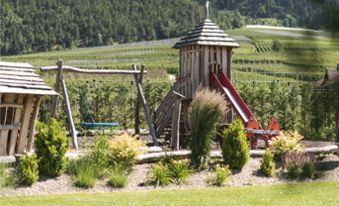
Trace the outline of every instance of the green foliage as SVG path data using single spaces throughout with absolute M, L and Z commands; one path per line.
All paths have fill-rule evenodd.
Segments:
M 49 125 L 41 123 L 38 124 L 37 127 L 38 132 L 36 136 L 35 143 L 35 150 L 39 163 L 39 170 L 40 174 L 52 177 L 60 176 L 64 171 L 67 165 L 67 158 L 65 155 L 69 145 L 68 138 L 67 140 L 65 129 L 55 119 L 51 119 L 50 123 Z
M 172 180 L 172 182 L 174 182 L 177 184 L 183 184 L 187 178 L 191 175 L 192 172 L 190 168 L 189 169 L 189 165 L 188 161 L 182 160 L 176 160 L 172 158 L 168 157 L 169 158 L 166 158 L 161 161 L 163 165 L 165 165 L 168 169 L 169 175 Z
M 229 176 L 230 176 L 231 172 L 228 167 L 229 166 L 221 167 L 219 166 L 221 165 L 217 165 L 216 168 L 215 172 L 215 176 L 213 177 L 211 181 L 212 185 L 220 187 L 224 185 Z
M 169 171 L 168 167 L 167 167 L 161 163 L 160 163 L 153 165 L 151 172 L 152 172 L 151 179 L 152 184 L 156 186 L 164 186 L 170 184 L 172 181 L 172 177 L 171 179 Z
M 250 157 L 250 155 L 249 151 L 250 151 L 244 127 L 242 122 L 238 119 L 237 119 L 232 122 L 232 123 L 229 128 L 226 128 L 223 133 L 222 146 L 221 144 L 223 158 L 225 163 L 232 169 L 237 169 L 241 170 L 244 165 L 246 164 Z
M 316 173 L 315 160 L 315 156 L 313 155 L 301 152 L 288 152 L 284 154 L 283 159 L 283 165 L 286 169 L 288 177 L 292 179 L 301 178 L 314 178 Z
M 135 163 L 136 158 L 138 154 L 142 153 L 141 148 L 145 145 L 139 140 L 135 138 L 128 135 L 123 135 L 121 136 L 116 137 L 110 143 L 110 152 L 109 161 L 111 161 L 113 166 L 122 166 L 125 170 L 130 171 Z
M 104 136 L 100 136 L 95 139 L 95 143 L 91 150 L 90 154 L 89 155 L 90 157 L 96 165 L 98 167 L 102 169 L 104 169 L 108 167 L 109 165 L 109 161 L 111 153 L 110 145 L 109 142 L 108 137 Z
M 194 168 L 200 169 L 206 165 L 208 158 L 209 153 L 211 149 L 211 145 L 216 133 L 216 125 L 221 117 L 225 114 L 226 108 L 226 103 L 222 95 L 208 89 L 202 89 L 196 93 L 191 104 L 190 113 L 190 122 L 192 130 L 190 145 L 189 145 L 192 152 L 191 157 L 191 162 Z
M 77 160 L 71 163 L 68 170 L 70 174 L 74 174 L 73 180 L 75 186 L 85 188 L 90 188 L 94 187 L 96 180 L 96 176 L 98 171 L 95 164 L 88 158 L 82 158 L 84 159 Z
M 39 179 L 38 162 L 37 157 L 35 153 L 31 154 L 33 155 L 25 154 L 20 157 L 18 168 L 18 178 L 19 184 L 31 186 L 34 183 Z
M 295 132 L 281 132 L 279 136 L 275 137 L 272 141 L 272 147 L 274 154 L 274 158 L 277 160 L 279 160 L 282 156 L 284 154 L 287 152 L 299 152 L 302 150 L 302 146 L 300 142 L 303 138 L 299 133 Z
M 273 40 L 272 47 L 273 51 L 278 52 L 283 49 L 283 47 L 282 43 L 278 40 L 274 39 L 276 40 Z
M 116 170 L 114 170 L 110 175 L 108 183 L 111 186 L 117 188 L 122 188 L 126 186 L 127 184 L 128 177 L 127 176 L 124 172 L 118 169 Z
M 260 168 L 260 172 L 264 175 L 268 177 L 271 177 L 275 175 L 275 162 L 273 160 L 273 156 L 270 150 L 266 149 L 262 159 L 261 162 Z
M 15 186 L 16 180 L 16 178 L 14 172 L 10 171 L 10 167 L 8 165 L 4 164 L 0 164 L 0 189 L 6 187 L 8 187 Z

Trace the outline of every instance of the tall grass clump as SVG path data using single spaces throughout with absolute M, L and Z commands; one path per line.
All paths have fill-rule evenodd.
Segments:
M 229 176 L 230 176 L 231 172 L 228 167 L 229 166 L 223 167 L 222 167 L 219 165 L 216 166 L 215 175 L 211 180 L 212 185 L 220 187 L 224 185 Z
M 75 186 L 85 188 L 90 188 L 94 187 L 96 181 L 97 171 L 96 165 L 94 163 L 91 159 L 85 157 L 85 158 L 78 160 L 77 160 L 70 162 L 68 169 L 68 173 L 72 175 L 74 175 L 73 180 Z
M 47 176 L 52 177 L 60 176 L 64 171 L 67 165 L 67 158 L 65 155 L 69 146 L 69 142 L 66 136 L 66 130 L 62 127 L 61 123 L 57 122 L 58 121 L 52 118 L 49 124 L 38 123 L 37 128 L 38 132 L 37 133 L 35 141 L 35 150 L 39 163 L 39 172 L 43 175 Z
M 230 170 L 231 169 L 237 169 L 241 170 L 244 165 L 246 164 L 250 157 L 250 149 L 248 144 L 244 126 L 241 120 L 237 119 L 232 122 L 232 123 L 229 128 L 226 128 L 223 133 L 223 138 L 221 148 L 222 146 L 222 153 L 225 164 L 229 165 Z
M 10 167 L 6 164 L 0 164 L 0 189 L 6 187 L 10 187 L 15 185 L 16 180 L 15 175 L 13 171 L 10 171 Z
M 226 110 L 226 103 L 222 95 L 208 89 L 202 89 L 197 92 L 193 99 L 190 110 L 190 120 L 192 131 L 191 139 L 189 146 L 192 152 L 191 157 L 191 162 L 192 166 L 196 169 L 202 169 L 202 167 L 206 165 L 211 147 L 213 139 L 216 133 L 216 126 L 221 117 L 225 114 Z

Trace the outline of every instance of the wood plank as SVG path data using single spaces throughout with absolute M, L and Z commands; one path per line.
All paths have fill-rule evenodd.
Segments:
M 10 108 L 6 108 L 6 113 L 3 115 L 5 115 L 4 124 L 0 131 L 1 135 L 0 136 L 0 156 L 6 156 L 7 154 L 7 147 L 9 132 L 12 129 L 9 127 L 6 128 L 5 125 L 10 126 L 12 125 L 13 121 L 13 108 L 9 109 Z M 15 99 L 15 94 L 6 94 L 5 96 L 4 94 L 3 102 L 9 103 L 13 103 Z M 8 112 L 12 112 L 11 114 Z M 9 118 L 11 119 L 6 119 Z M 9 111 L 10 110 L 12 111 Z
M 139 93 L 138 93 L 136 102 L 135 111 L 135 134 L 140 134 L 140 126 L 139 128 L 140 120 L 140 106 L 141 98 Z M 143 77 L 143 72 L 145 68 L 145 66 L 143 65 L 141 65 L 140 74 L 138 78 L 140 85 L 142 85 Z
M 24 68 L 12 67 L 6 67 L 0 66 L 0 70 L 5 71 L 14 71 L 25 72 L 29 72 L 34 73 L 35 71 L 35 69 Z
M 14 155 L 15 153 L 16 145 L 18 137 L 18 133 L 21 125 L 20 123 L 21 118 L 22 114 L 22 109 L 20 108 L 16 108 L 14 116 L 14 124 L 20 124 L 20 126 L 17 128 L 13 128 L 10 138 L 9 150 L 8 151 L 9 155 Z M 23 105 L 23 102 L 25 95 L 18 95 L 16 102 L 19 105 Z
M 200 74 L 201 67 L 200 66 L 200 48 L 196 51 L 195 56 L 196 54 L 195 58 L 196 62 L 195 61 L 195 66 L 196 70 L 195 75 L 196 76 L 195 79 L 196 80 L 195 84 L 195 88 L 193 96 L 194 96 L 196 91 L 199 87 L 201 81 Z
M 19 80 L 5 79 L 1 79 L 1 83 L 9 83 L 22 84 L 37 85 L 43 85 L 47 86 L 46 85 L 43 81 L 38 81 L 40 82 L 36 81 L 24 80 Z
M 0 130 L 7 130 L 18 129 L 22 126 L 21 125 L 20 123 L 16 124 L 12 124 L 0 125 Z
M 66 65 L 62 67 L 63 69 L 63 71 L 79 73 L 88 74 L 96 74 L 100 75 L 115 74 L 120 74 L 129 75 L 140 74 L 140 71 L 138 70 L 111 70 L 93 69 L 82 69 L 70 66 L 66 66 Z M 56 66 L 49 66 L 45 67 L 41 67 L 40 71 L 45 72 L 54 71 L 58 71 L 58 67 Z M 144 74 L 148 73 L 146 72 L 148 71 L 144 70 Z
M 57 72 L 55 84 L 55 88 L 54 90 L 58 93 L 59 93 L 61 77 L 62 75 L 62 65 L 63 61 L 59 59 L 56 64 L 57 64 Z M 51 117 L 54 118 L 56 117 L 56 114 L 58 102 L 58 95 L 54 96 L 53 96 L 52 100 L 50 114 L 51 112 Z
M 141 100 L 145 114 L 146 118 L 149 128 L 152 139 L 155 146 L 158 146 L 158 143 L 157 138 L 155 134 L 155 132 L 152 121 L 151 120 L 149 108 L 146 101 L 145 97 L 144 97 L 141 85 L 138 79 L 138 75 L 136 74 L 134 75 L 136 86 L 137 86 L 138 94 L 141 98 Z M 136 69 L 136 67 L 134 63 L 132 66 L 135 71 Z
M 220 67 L 220 69 L 222 64 L 221 59 L 221 54 L 222 56 L 221 48 L 220 47 L 216 47 L 216 63 L 221 66 Z
M 222 61 L 221 59 L 222 63 L 222 71 L 225 75 L 227 72 L 227 51 L 226 47 L 222 47 Z
M 39 75 L 31 72 L 23 72 L 15 71 L 11 71 L 5 70 L 7 71 L 1 70 L 0 69 L 0 74 L 5 75 L 13 75 L 25 77 L 39 77 Z
M 0 74 L 0 80 L 6 79 L 9 80 L 17 80 L 30 81 L 39 82 L 43 82 L 43 80 L 39 77 L 24 77 L 16 75 L 12 75 L 6 74 L 8 75 L 2 74 Z
M 0 66 L 13 67 L 29 68 L 34 68 L 33 66 L 27 63 L 22 63 L 12 62 L 8 62 L 0 61 Z
M 35 133 L 35 128 L 39 111 L 40 106 L 42 98 L 41 96 L 35 96 L 34 109 L 33 113 L 31 117 L 29 127 L 29 131 L 27 145 L 27 151 L 30 152 L 31 152 L 33 144 L 34 137 Z
M 71 133 L 72 143 L 74 149 L 78 149 L 78 143 L 77 136 L 73 119 L 72 114 L 71 108 L 68 95 L 67 90 L 66 84 L 64 79 L 62 75 L 61 77 L 61 82 L 63 93 L 64 98 L 65 102 L 66 111 L 68 119 L 69 128 Z
M 178 95 L 174 106 L 174 110 L 172 116 L 172 121 L 171 138 L 171 145 L 174 150 L 178 151 L 180 148 L 180 125 L 181 107 L 181 97 L 179 96 Z
M 45 85 L 32 85 L 28 84 L 16 83 L 6 83 L 0 82 L 0 86 L 5 86 L 12 87 L 16 88 L 16 87 L 28 89 L 52 89 L 49 86 Z
M 8 103 L 2 103 L 4 104 L 0 104 L 0 108 L 9 107 L 20 109 L 23 109 L 23 104 Z
M 170 107 L 169 112 L 167 112 L 163 120 L 159 125 L 157 129 L 156 127 L 156 135 L 158 138 L 166 127 L 172 116 L 173 111 L 173 107 L 174 106 Z
M 232 76 L 231 65 L 232 62 L 231 61 L 232 52 L 232 48 L 227 48 L 227 70 L 226 74 L 229 80 L 231 81 L 232 77 L 231 79 Z
M 20 154 L 24 153 L 26 149 L 27 143 L 28 138 L 27 138 L 29 123 L 32 111 L 33 97 L 33 95 L 27 95 L 24 102 L 24 111 L 23 116 L 21 120 L 21 128 L 17 145 L 17 153 L 21 153 Z
M 49 90 L 37 89 L 31 89 L 17 88 L 13 88 L 4 86 L 0 86 L 0 91 L 3 93 L 9 94 L 10 93 L 21 94 L 25 94 L 42 95 L 56 95 L 58 94 L 54 91 L 50 89 Z
M 203 86 L 209 86 L 209 67 L 208 69 L 209 61 L 209 48 L 207 47 L 205 47 L 203 53 L 204 53 L 203 60 L 203 75 L 202 75 L 204 80 L 203 81 Z

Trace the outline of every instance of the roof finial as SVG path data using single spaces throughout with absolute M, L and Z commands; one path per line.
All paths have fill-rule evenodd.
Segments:
M 209 19 L 209 1 L 206 1 L 205 8 L 205 13 L 206 19 Z

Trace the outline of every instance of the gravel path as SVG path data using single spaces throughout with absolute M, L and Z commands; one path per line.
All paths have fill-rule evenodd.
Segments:
M 174 184 L 164 187 L 142 186 L 145 181 L 149 178 L 149 174 L 152 164 L 141 164 L 135 166 L 133 171 L 128 180 L 128 185 L 123 189 L 115 189 L 107 186 L 107 180 L 101 180 L 97 181 L 95 187 L 90 189 L 83 189 L 75 187 L 72 183 L 71 177 L 67 175 L 63 175 L 60 177 L 53 179 L 48 179 L 44 178 L 30 187 L 5 188 L 0 190 L 0 196 L 34 195 L 53 194 L 59 194 L 89 192 L 100 192 L 123 191 L 139 191 L 154 190 L 173 189 L 196 188 L 212 187 L 207 182 L 214 174 L 213 172 L 207 170 L 197 173 L 192 174 L 190 178 L 188 179 L 186 184 L 180 185 L 174 185 Z M 294 182 L 285 178 L 280 168 L 278 168 L 276 177 L 268 178 L 260 176 L 257 172 L 260 166 L 260 158 L 251 158 L 249 162 L 246 164 L 241 172 L 234 171 L 226 185 L 229 186 L 256 185 L 277 184 L 281 183 Z M 339 157 L 335 155 L 329 155 L 324 157 L 319 165 L 320 169 L 318 177 L 314 180 L 303 180 L 306 181 L 339 181 Z

